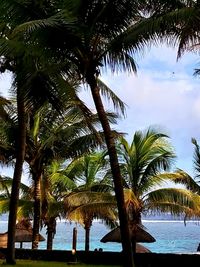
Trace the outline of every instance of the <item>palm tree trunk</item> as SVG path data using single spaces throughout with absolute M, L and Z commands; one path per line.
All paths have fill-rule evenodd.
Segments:
M 117 202 L 119 216 L 121 236 L 122 241 L 123 255 L 124 260 L 123 261 L 125 267 L 133 267 L 134 265 L 132 247 L 129 231 L 128 225 L 128 221 L 125 204 L 124 199 L 123 187 L 122 176 L 121 176 L 115 144 L 111 129 L 106 115 L 97 84 L 95 76 L 90 76 L 86 78 L 91 90 L 96 109 L 103 128 L 106 142 L 110 159 L 111 168 L 113 177 L 114 184 L 114 188 Z
M 132 239 L 132 249 L 134 255 L 136 252 L 136 240 L 134 239 Z
M 47 224 L 47 250 L 52 250 L 53 246 L 53 240 L 56 230 L 56 220 L 53 216 L 52 218 L 50 218 Z
M 88 221 L 87 221 L 83 224 L 85 224 L 84 230 L 85 228 L 85 251 L 89 251 L 90 239 L 90 230 L 92 223 L 92 221 L 90 220 Z
M 18 125 L 18 139 L 16 155 L 16 162 L 13 177 L 12 187 L 9 208 L 8 231 L 8 239 L 7 248 L 6 263 L 9 264 L 16 264 L 15 259 L 15 238 L 16 226 L 17 212 L 19 196 L 19 192 L 23 165 L 25 155 L 26 139 L 26 115 L 24 101 L 22 94 L 19 92 L 19 88 L 17 88 L 17 103 Z
M 41 211 L 40 190 L 40 183 L 42 174 L 41 173 L 39 174 L 34 172 L 34 178 L 33 176 L 34 182 L 34 212 L 33 229 L 32 245 L 32 249 L 38 249 L 39 239 L 39 235 L 40 219 Z
M 47 250 L 52 250 L 53 246 L 53 234 L 54 236 L 53 231 L 49 230 L 48 230 L 47 237 Z

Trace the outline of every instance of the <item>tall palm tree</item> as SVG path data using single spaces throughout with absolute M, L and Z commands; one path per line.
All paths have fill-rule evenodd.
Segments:
M 47 56 L 50 50 L 42 49 L 35 40 L 31 42 L 27 39 L 29 35 L 25 34 L 20 35 L 18 31 L 13 30 L 17 25 L 37 19 L 45 19 L 49 16 L 53 15 L 60 9 L 60 2 L 51 2 L 51 4 L 47 1 L 33 2 L 21 1 L 20 4 L 16 0 L 2 1 L 1 3 L 1 15 L 0 19 L 1 25 L 1 51 L 0 53 L 3 59 L 1 63 L 1 72 L 8 70 L 12 71 L 15 75 L 15 84 L 17 85 L 18 93 L 18 110 L 19 124 L 20 146 L 14 174 L 13 185 L 13 191 L 11 199 L 11 202 L 13 206 L 10 212 L 9 219 L 8 251 L 7 260 L 8 263 L 15 263 L 14 256 L 14 240 L 15 236 L 14 227 L 16 219 L 17 201 L 19 194 L 19 188 L 21 173 L 24 157 L 26 123 L 25 118 L 25 107 L 29 107 L 32 105 L 30 100 L 36 100 L 36 95 L 39 98 L 33 103 L 42 103 L 49 95 L 50 102 L 59 103 L 59 101 L 55 101 L 55 95 L 51 93 L 54 92 L 57 84 L 54 79 L 49 79 L 49 73 L 44 71 L 49 62 Z M 55 54 L 53 55 L 54 51 L 49 58 L 53 59 L 49 65 L 50 66 L 49 70 L 53 68 L 55 61 Z M 60 16 L 56 16 L 52 26 L 58 25 Z M 44 59 L 44 53 L 46 57 L 45 64 L 42 64 L 41 59 Z M 67 24 L 71 25 L 75 19 L 71 20 L 68 20 Z M 27 63 L 30 63 L 30 68 L 27 68 Z M 20 42 L 25 39 L 25 44 Z M 47 25 L 51 26 L 51 20 Z M 58 63 L 62 65 L 60 59 Z M 65 59 L 65 69 L 67 64 Z M 43 23 L 41 20 L 40 27 Z M 42 50 L 42 53 L 37 53 Z M 35 89 L 34 92 L 30 89 Z M 59 100 L 58 95 L 56 95 L 58 100 Z
M 119 146 L 119 154 L 124 181 L 126 200 L 126 206 L 130 224 L 135 225 L 141 225 L 141 214 L 149 211 L 160 212 L 170 212 L 175 215 L 194 213 L 198 206 L 195 196 L 189 190 L 181 188 L 166 187 L 164 183 L 169 181 L 174 182 L 177 176 L 174 174 L 169 175 L 166 171 L 170 168 L 175 156 L 171 147 L 167 141 L 168 136 L 153 129 L 148 129 L 146 132 L 138 131 L 134 134 L 132 142 L 130 144 L 122 137 Z
M 109 155 L 114 182 L 115 191 L 117 200 L 121 229 L 122 243 L 124 255 L 124 264 L 128 267 L 133 265 L 132 252 L 126 213 L 124 202 L 123 187 L 114 140 L 112 134 L 102 101 L 98 84 L 98 79 L 102 66 L 109 67 L 113 70 L 121 70 L 136 71 L 134 59 L 132 57 L 135 47 L 135 40 L 128 38 L 133 32 L 132 25 L 142 17 L 139 8 L 138 1 L 96 1 L 92 0 L 88 1 L 79 1 L 75 2 L 70 0 L 68 1 L 60 1 L 58 5 L 59 7 L 59 12 L 47 20 L 43 20 L 43 32 L 46 39 L 42 38 L 42 45 L 55 49 L 55 56 L 57 53 L 63 62 L 70 60 L 74 66 L 74 70 L 82 80 L 89 85 L 98 115 L 104 132 Z M 35 21 L 30 28 L 30 24 L 22 25 L 21 28 L 30 31 L 34 28 L 40 28 L 41 21 Z M 55 17 L 60 23 L 60 28 L 49 26 L 50 22 L 55 21 Z M 69 21 L 72 15 L 74 22 L 70 28 Z M 126 38 L 126 44 L 129 40 L 129 46 L 123 46 Z M 109 16 L 112 12 L 112 18 Z M 41 33 L 39 38 L 41 41 Z
M 37 107 L 48 99 L 50 102 L 59 103 L 59 98 L 55 96 L 55 80 L 53 84 L 48 77 L 47 72 L 43 70 L 44 65 L 40 64 L 41 54 L 37 55 L 37 50 L 27 41 L 25 46 L 22 42 L 22 38 L 13 34 L 13 30 L 17 25 L 33 19 L 37 19 L 41 16 L 45 17 L 44 7 L 46 6 L 35 2 L 28 3 L 23 0 L 19 5 L 18 1 L 2 1 L 0 16 L 0 25 L 1 23 L 0 38 L 1 47 L 0 51 L 1 59 L 0 69 L 1 73 L 7 70 L 12 71 L 14 79 L 13 84 L 16 91 L 17 99 L 18 136 L 17 140 L 16 161 L 13 178 L 13 183 L 11 195 L 10 206 L 8 229 L 8 238 L 7 261 L 8 263 L 15 264 L 15 228 L 20 184 L 23 165 L 25 154 L 26 133 L 27 123 L 27 112 L 34 103 Z M 49 13 L 51 8 L 48 5 Z
M 140 27 L 141 17 L 141 10 L 145 9 L 143 5 L 144 1 L 130 1 L 126 0 L 122 1 L 82 1 L 64 1 L 59 1 L 54 5 L 50 5 L 49 10 L 45 9 L 45 1 L 38 6 L 43 8 L 37 14 L 42 14 L 45 19 L 21 25 L 15 32 L 26 31 L 25 37 L 28 38 L 29 33 L 36 38 L 42 39 L 42 45 L 46 47 L 55 48 L 54 60 L 58 54 L 62 62 L 73 62 L 73 71 L 77 72 L 79 77 L 86 81 L 90 87 L 98 114 L 100 118 L 105 135 L 110 157 L 119 212 L 122 235 L 122 241 L 125 258 L 126 266 L 132 266 L 130 238 L 128 238 L 128 231 L 122 184 L 122 178 L 120 174 L 115 147 L 110 128 L 101 99 L 97 81 L 102 65 L 110 66 L 113 71 L 117 70 L 135 70 L 135 65 L 132 54 L 146 44 L 146 39 L 151 39 L 153 26 L 145 16 L 143 27 L 139 29 L 135 27 L 136 21 Z M 13 1 L 7 1 L 3 1 L 4 6 L 9 4 L 9 9 L 12 13 L 16 13 L 19 20 L 19 6 L 16 10 L 10 7 L 10 2 L 13 8 Z M 161 27 L 163 32 L 166 33 L 165 27 Z M 110 13 L 114 14 L 111 20 Z M 20 11 L 25 7 L 20 6 Z M 49 12 L 51 17 L 47 19 Z M 42 29 L 44 34 L 40 34 Z M 32 6 L 37 7 L 36 3 Z M 36 35 L 33 31 L 37 30 Z M 43 10 L 50 11 L 46 13 Z M 170 9 L 174 8 L 173 4 Z M 146 26 L 149 22 L 149 27 Z M 48 52 L 48 49 L 43 50 Z M 160 0 L 161 5 L 163 1 Z M 182 1 L 175 2 L 181 3 Z

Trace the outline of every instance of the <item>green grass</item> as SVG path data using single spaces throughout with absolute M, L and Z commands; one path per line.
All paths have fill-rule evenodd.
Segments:
M 15 265 L 14 266 L 19 267 L 95 267 L 93 266 L 102 267 L 121 267 L 118 265 L 119 266 L 113 265 L 96 265 L 78 264 L 79 263 L 73 264 L 69 264 L 66 262 L 50 262 L 40 261 L 22 260 L 17 260 Z M 0 263 L 2 266 L 9 267 L 10 267 L 14 265 L 8 265 L 4 263 L 6 262 L 1 260 Z

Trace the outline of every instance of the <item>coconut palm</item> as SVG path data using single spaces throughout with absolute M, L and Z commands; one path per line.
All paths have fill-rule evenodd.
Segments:
M 116 203 L 115 198 L 109 193 L 113 190 L 107 177 L 108 164 L 108 160 L 105 158 L 106 154 L 105 152 L 95 152 L 90 154 L 89 154 L 75 160 L 71 163 L 70 168 L 73 167 L 73 171 L 74 179 L 77 183 L 77 187 L 70 193 L 65 196 L 66 214 L 68 220 L 76 221 L 77 222 L 84 226 L 85 232 L 85 251 L 89 251 L 89 247 L 90 229 L 92 225 L 93 219 L 100 218 L 107 222 L 109 222 L 114 225 L 116 218 L 116 211 L 115 213 Z
M 37 98 L 38 103 L 45 100 L 48 95 L 51 102 L 58 103 L 60 102 L 55 100 L 55 96 L 51 92 L 55 93 L 56 83 L 54 78 L 49 80 L 49 73 L 45 72 L 47 65 L 51 67 L 50 73 L 52 73 L 52 69 L 54 69 L 54 74 L 58 72 L 53 67 L 55 62 L 55 55 L 51 54 L 51 63 L 47 64 L 48 61 L 46 52 L 50 50 L 36 48 L 37 42 L 33 41 L 33 43 L 29 42 L 26 38 L 28 35 L 17 36 L 17 31 L 12 31 L 18 24 L 28 22 L 34 19 L 46 19 L 47 15 L 51 15 L 58 11 L 59 6 L 55 3 L 50 5 L 45 1 L 39 4 L 35 3 L 27 3 L 27 1 L 21 2 L 20 4 L 16 1 L 3 1 L 1 7 L 1 16 L 0 20 L 2 23 L 2 30 L 1 37 L 3 62 L 2 62 L 1 71 L 10 70 L 16 74 L 16 64 L 14 64 L 17 58 L 19 62 L 19 72 L 17 77 L 16 75 L 16 79 L 18 86 L 21 81 L 22 88 L 26 90 L 18 94 L 21 98 L 24 97 L 21 101 L 21 112 L 24 110 L 22 101 L 26 100 L 26 107 L 28 101 L 28 106 L 32 105 L 30 99 L 34 101 Z M 13 248 L 14 240 L 14 232 L 12 231 L 15 219 L 16 207 L 13 208 L 9 218 L 9 234 L 8 241 L 9 239 L 8 252 L 12 251 L 8 257 L 11 263 L 15 261 L 10 259 L 14 257 L 14 246 Z M 19 186 L 23 159 L 25 157 L 20 158 L 19 154 L 20 164 L 15 167 L 20 171 L 15 174 L 19 178 L 14 179 L 13 186 L 13 190 L 17 190 L 13 195 L 13 203 L 17 204 L 18 188 Z M 25 123 L 20 121 L 23 125 L 18 128 L 24 130 L 23 137 L 25 136 Z M 45 69 L 40 59 L 44 59 L 44 53 L 46 56 Z M 30 63 L 31 68 L 23 68 L 26 62 Z M 58 25 L 58 19 L 56 17 L 52 26 Z M 23 138 L 23 146 L 18 150 L 21 152 L 25 151 L 23 149 L 25 142 Z M 20 42 L 25 36 L 25 46 Z M 33 93 L 31 89 L 41 88 Z M 20 119 L 26 117 L 23 116 L 19 114 Z M 65 59 L 65 69 L 67 64 Z M 59 59 L 59 65 L 62 65 Z M 23 61 L 22 60 L 22 55 L 24 56 Z M 44 24 L 42 21 L 40 25 Z M 71 24 L 72 20 L 68 23 Z M 56 100 L 59 100 L 58 96 Z M 43 51 L 39 54 L 37 53 Z
M 28 131 L 27 149 L 25 158 L 29 165 L 32 178 L 34 182 L 34 195 L 35 199 L 34 204 L 35 205 L 34 212 L 33 239 L 33 248 L 37 248 L 38 244 L 39 231 L 40 213 L 41 204 L 40 197 L 40 188 L 43 174 L 46 166 L 50 164 L 52 160 L 71 157 L 90 150 L 91 148 L 100 144 L 95 139 L 95 134 L 92 139 L 90 128 L 88 128 L 87 123 L 84 119 L 84 116 L 81 117 L 81 112 L 77 113 L 74 107 L 66 107 L 66 115 L 58 116 L 55 111 L 51 111 L 48 104 L 36 114 L 32 122 L 32 126 L 29 133 Z M 91 128 L 95 129 L 92 124 L 95 124 L 96 116 L 90 117 L 90 122 Z
M 85 251 L 89 251 L 90 241 L 90 230 L 92 223 L 94 219 L 101 219 L 107 224 L 111 226 L 116 225 L 117 216 L 116 215 L 116 203 L 115 199 L 111 194 L 104 192 L 94 192 L 87 190 L 86 191 L 76 192 L 69 194 L 65 197 L 66 212 L 67 220 L 74 221 L 80 223 L 84 227 L 85 231 Z
M 75 160 L 71 163 L 70 168 L 73 168 L 74 178 L 77 184 L 77 188 L 72 191 L 71 193 L 66 195 L 65 199 L 67 218 L 69 220 L 75 221 L 83 225 L 85 230 L 85 250 L 89 252 L 89 248 L 90 228 L 91 228 L 93 219 L 100 218 L 108 222 L 109 220 L 112 224 L 116 220 L 116 216 L 115 211 L 116 203 L 114 197 L 109 193 L 112 189 L 111 185 L 107 181 L 107 170 L 109 165 L 106 157 L 106 152 L 94 152 L 96 153 L 89 154 Z
M 20 55 L 17 56 L 10 53 L 9 57 L 12 58 L 12 62 L 14 65 L 13 69 L 14 77 L 14 82 L 13 84 L 16 89 L 17 99 L 18 129 L 17 134 L 18 138 L 16 138 L 17 145 L 16 156 L 16 161 L 15 168 L 13 176 L 13 183 L 10 201 L 9 223 L 8 224 L 8 255 L 7 253 L 8 262 L 15 263 L 14 256 L 14 248 L 15 228 L 18 202 L 22 170 L 24 161 L 25 153 L 26 134 L 27 122 L 26 118 L 27 112 L 27 102 L 25 99 L 24 87 L 25 83 L 24 82 L 24 78 L 21 77 L 26 77 L 28 68 L 25 68 L 25 61 L 22 62 Z M 1 56 L 5 56 L 5 52 L 1 52 Z
M 32 218 L 33 210 L 32 191 L 30 187 L 23 183 L 21 183 L 20 186 L 20 196 L 18 208 L 17 213 L 17 219 L 20 220 L 23 218 Z M 12 178 L 5 176 L 1 176 L 0 179 L 0 214 L 7 213 L 9 212 L 9 205 L 11 193 L 12 183 Z
M 121 164 L 122 172 L 124 176 L 124 182 L 126 201 L 126 206 L 130 223 L 133 225 L 141 224 L 141 214 L 149 211 L 154 212 L 170 212 L 175 215 L 184 215 L 188 213 L 193 213 L 197 208 L 198 204 L 193 193 L 186 189 L 180 188 L 171 188 L 164 186 L 166 181 L 174 181 L 176 174 L 168 175 L 167 170 L 168 171 L 173 161 L 175 156 L 171 147 L 167 141 L 168 136 L 153 129 L 148 129 L 146 132 L 138 131 L 134 134 L 132 142 L 130 144 L 122 137 L 119 146 L 119 155 Z
M 75 1 L 56 1 L 56 9 L 53 3 L 47 10 L 46 1 L 42 2 L 39 6 L 41 9 L 38 16 L 42 14 L 46 18 L 30 23 L 26 23 L 20 26 L 15 32 L 26 31 L 25 37 L 28 38 L 29 33 L 34 36 L 34 40 L 38 38 L 42 40 L 41 44 L 46 47 L 55 48 L 54 53 L 54 59 L 58 54 L 61 62 L 65 62 L 69 61 L 73 63 L 73 68 L 83 80 L 87 82 L 91 89 L 96 108 L 100 118 L 105 134 L 110 157 L 117 200 L 121 225 L 123 250 L 127 255 L 125 256 L 126 266 L 132 266 L 131 253 L 131 248 L 128 236 L 128 231 L 126 213 L 123 198 L 122 180 L 117 160 L 117 156 L 108 121 L 107 121 L 103 105 L 101 99 L 97 81 L 102 65 L 110 66 L 113 71 L 117 69 L 135 70 L 135 63 L 131 56 L 133 52 L 140 49 L 146 42 L 147 38 L 151 40 L 147 25 L 150 21 L 145 18 L 144 28 L 142 26 L 140 31 L 135 27 L 135 23 L 141 20 L 141 8 L 143 11 L 143 1 Z M 3 6 L 9 5 L 12 14 L 7 17 L 16 17 L 19 21 L 19 16 L 25 9 L 23 5 L 16 5 L 16 1 L 3 1 Z M 110 15 L 111 11 L 113 15 L 111 20 Z M 12 7 L 14 2 L 16 9 Z M 148 28 L 152 29 L 152 23 Z M 27 14 L 23 20 L 27 19 Z M 50 11 L 46 14 L 44 11 Z M 60 12 L 56 14 L 55 10 Z M 49 13 L 51 17 L 47 18 Z M 33 8 L 37 7 L 36 3 Z M 40 33 L 43 29 L 43 34 Z M 48 52 L 48 49 L 43 50 Z
M 195 171 L 194 178 L 192 177 L 187 173 L 183 170 L 179 168 L 174 172 L 172 173 L 166 173 L 163 175 L 169 175 L 170 179 L 174 179 L 172 180 L 176 183 L 181 183 L 186 186 L 187 189 L 189 189 L 195 193 L 200 193 L 199 183 L 199 179 L 200 173 L 199 175 L 200 169 L 200 147 L 196 139 L 192 137 L 191 141 L 194 146 L 194 161 L 193 159 L 194 169 Z
M 60 116 L 56 111 L 52 110 L 49 105 L 45 105 L 33 118 L 30 118 L 30 131 L 28 131 L 27 142 L 27 147 L 25 159 L 28 163 L 30 167 L 30 171 L 34 182 L 34 195 L 35 199 L 34 204 L 34 214 L 33 237 L 33 248 L 37 248 L 38 244 L 40 215 L 40 208 L 45 208 L 44 201 L 41 204 L 40 197 L 40 189 L 46 167 L 54 160 L 66 160 L 70 158 L 76 157 L 88 152 L 92 151 L 95 147 L 99 147 L 103 145 L 102 133 L 96 129 L 99 123 L 98 117 L 90 112 L 83 104 L 80 100 L 76 105 L 73 100 L 72 102 L 68 100 L 65 104 L 65 112 Z M 110 121 L 115 122 L 115 114 L 108 114 Z M 117 137 L 119 134 L 112 132 Z M 43 215 L 44 217 L 44 211 L 42 211 Z M 88 119 L 88 113 L 89 115 L 89 122 Z M 82 111 L 84 106 L 84 112 Z M 87 115 L 85 112 L 87 109 Z M 78 98 L 75 99 L 77 102 Z
M 47 65 L 43 69 L 44 65 L 40 64 L 41 55 L 36 54 L 38 50 L 27 41 L 25 46 L 21 38 L 13 34 L 13 29 L 19 24 L 29 20 L 38 18 L 39 14 L 44 16 L 43 5 L 29 3 L 28 6 L 26 1 L 19 3 L 16 1 L 3 1 L 1 6 L 0 19 L 0 37 L 1 49 L 0 53 L 1 57 L 0 68 L 1 73 L 7 70 L 11 71 L 13 75 L 13 87 L 16 91 L 17 99 L 17 115 L 18 123 L 16 159 L 10 203 L 10 207 L 8 229 L 8 239 L 7 262 L 14 264 L 15 262 L 15 251 L 14 247 L 16 216 L 21 178 L 22 170 L 25 154 L 26 133 L 27 121 L 27 112 L 34 103 L 37 107 L 48 99 L 56 105 L 60 102 L 59 97 L 55 95 L 55 80 L 49 79 L 49 75 L 47 75 L 46 69 Z M 53 66 L 51 63 L 51 69 Z
M 15 158 L 16 144 L 14 136 L 16 136 L 16 120 L 15 116 L 16 112 L 15 108 L 12 102 L 2 97 L 0 99 L 0 161 L 2 165 L 7 164 L 13 164 L 13 159 Z
M 27 146 L 25 160 L 29 163 L 32 176 L 35 183 L 33 187 L 35 191 L 34 213 L 33 236 L 33 248 L 37 248 L 38 244 L 40 215 L 40 206 L 44 206 L 42 201 L 41 205 L 40 196 L 41 178 L 43 174 L 45 166 L 53 159 L 56 157 L 73 157 L 84 152 L 89 151 L 98 145 L 102 145 L 101 137 L 101 133 L 96 131 L 94 125 L 99 123 L 96 115 L 91 113 L 77 97 L 76 97 L 65 104 L 66 108 L 66 117 L 60 115 L 55 111 L 51 110 L 49 105 L 43 107 L 33 118 L 30 115 L 29 124 L 30 129 L 27 133 Z M 109 113 L 109 119 L 111 122 L 115 122 L 116 115 Z M 11 143 L 15 142 L 15 136 L 13 133 L 12 137 L 13 139 Z M 56 217 L 49 219 L 52 223 L 58 215 L 54 216 Z M 15 149 L 13 146 L 12 151 L 15 156 Z M 10 126 L 11 132 L 12 132 L 14 128 Z M 87 116 L 91 116 L 88 121 Z M 45 217 L 45 222 L 47 225 L 47 220 Z M 116 137 L 118 134 L 113 132 Z M 51 247 L 49 244 L 47 248 Z M 47 242 L 48 244 L 52 242 Z
M 153 44 L 157 44 L 160 42 L 166 42 L 167 44 L 177 48 L 177 58 L 179 59 L 185 52 L 198 51 L 199 47 L 199 27 L 200 5 L 199 1 L 187 0 L 168 1 L 162 0 L 157 0 L 155 1 L 144 1 L 143 4 L 144 11 L 148 18 L 142 22 L 134 25 L 135 29 L 136 38 L 142 34 L 143 34 L 140 38 L 140 47 L 144 47 L 148 43 L 149 45 Z M 144 33 L 144 28 L 146 32 Z
M 52 251 L 53 244 L 53 240 L 56 233 L 56 218 L 65 218 L 65 209 L 64 200 L 63 196 L 68 192 L 70 192 L 77 187 L 71 176 L 72 170 L 70 171 L 62 167 L 64 163 L 62 160 L 61 162 L 54 160 L 51 164 L 45 171 L 41 183 L 41 207 L 42 205 L 41 212 L 41 223 L 46 227 L 47 231 L 47 249 Z
M 59 12 L 47 20 L 43 20 L 43 29 L 46 40 L 42 40 L 43 45 L 52 49 L 55 48 L 54 55 L 58 54 L 63 62 L 70 60 L 74 66 L 74 71 L 76 71 L 79 77 L 89 85 L 93 98 L 104 132 L 109 154 L 119 212 L 120 224 L 121 226 L 123 250 L 125 255 L 124 260 L 126 266 L 133 266 L 132 254 L 124 200 L 122 179 L 118 162 L 115 144 L 100 95 L 100 90 L 98 84 L 98 77 L 102 66 L 109 66 L 113 71 L 118 70 L 136 70 L 135 63 L 131 55 L 134 51 L 134 46 L 131 38 L 128 39 L 132 25 L 141 18 L 138 1 L 81 1 L 76 2 L 70 1 L 60 1 Z M 41 21 L 32 22 L 31 28 L 29 23 L 20 27 L 30 32 L 33 29 L 40 28 L 38 34 L 41 28 Z M 50 22 L 55 21 L 55 17 L 60 23 L 60 27 L 49 27 Z M 74 18 L 74 22 L 71 28 L 69 24 L 70 15 Z M 124 46 L 124 38 L 129 41 L 130 45 Z M 110 15 L 112 12 L 112 20 Z

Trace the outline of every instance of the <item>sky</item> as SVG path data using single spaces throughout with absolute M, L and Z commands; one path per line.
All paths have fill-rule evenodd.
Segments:
M 136 60 L 138 68 L 137 75 L 125 73 L 119 73 L 114 75 L 110 73 L 103 73 L 102 79 L 127 105 L 126 111 L 127 115 L 124 120 L 120 120 L 115 128 L 128 134 L 126 137 L 130 142 L 135 131 L 140 130 L 144 130 L 151 126 L 155 127 L 166 134 L 170 137 L 170 142 L 174 148 L 175 152 L 177 156 L 174 168 L 180 168 L 194 176 L 193 161 L 193 154 L 194 148 L 191 139 L 193 137 L 200 141 L 200 129 L 199 125 L 200 119 L 200 78 L 193 76 L 194 69 L 200 67 L 197 54 L 185 54 L 177 63 L 177 53 L 176 49 L 163 46 L 161 47 L 154 47 L 147 51 L 142 55 L 137 55 Z M 84 98 L 87 103 L 92 103 L 88 96 Z
M 119 120 L 117 125 L 114 126 L 117 130 L 128 133 L 126 137 L 130 142 L 135 131 L 146 129 L 151 125 L 170 136 L 170 141 L 174 149 L 177 156 L 174 168 L 177 167 L 187 171 L 190 175 L 194 175 L 193 164 L 193 154 L 194 148 L 191 142 L 191 138 L 194 137 L 200 142 L 200 129 L 199 125 L 200 119 L 200 87 L 199 78 L 193 76 L 194 69 L 200 67 L 200 63 L 198 55 L 189 53 L 183 55 L 181 59 L 177 62 L 176 57 L 176 49 L 163 46 L 151 48 L 144 53 L 136 56 L 136 60 L 138 69 L 137 74 L 120 73 L 113 75 L 108 71 L 103 73 L 101 78 L 127 105 L 126 114 L 126 118 Z M 7 97 L 11 82 L 11 78 L 9 74 L 3 74 L 0 78 L 0 94 Z M 88 90 L 80 95 L 90 108 L 94 109 L 94 106 Z M 105 105 L 109 108 L 109 104 Z

